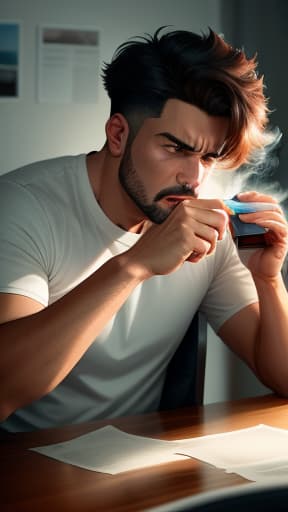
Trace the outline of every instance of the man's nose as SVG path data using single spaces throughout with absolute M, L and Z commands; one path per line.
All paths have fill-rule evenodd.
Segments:
M 182 164 L 181 169 L 177 174 L 176 180 L 178 184 L 184 185 L 184 184 L 188 185 L 193 189 L 199 187 L 202 181 L 203 177 L 203 167 L 200 158 L 194 156 L 186 159 Z

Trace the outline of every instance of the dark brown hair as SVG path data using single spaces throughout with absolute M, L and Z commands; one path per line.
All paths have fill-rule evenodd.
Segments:
M 122 113 L 127 119 L 130 127 L 135 134 L 146 117 L 159 117 L 167 100 L 173 98 L 192 104 L 214 116 L 224 116 L 230 119 L 228 136 L 221 156 L 217 161 L 218 167 L 234 169 L 249 161 L 255 150 L 259 150 L 272 141 L 265 129 L 268 121 L 267 115 L 268 111 L 266 99 L 263 92 L 263 78 L 257 76 L 255 58 L 249 59 L 242 50 L 236 49 L 225 42 L 223 38 L 210 29 L 207 35 L 200 35 L 187 31 L 173 31 L 160 35 L 163 27 L 156 31 L 153 37 L 149 35 L 123 43 L 117 50 L 110 64 L 105 64 L 103 71 L 104 85 L 111 100 L 111 115 L 116 112 Z

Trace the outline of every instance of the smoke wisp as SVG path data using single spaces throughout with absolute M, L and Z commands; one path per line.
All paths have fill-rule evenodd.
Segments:
M 273 196 L 282 206 L 285 210 L 285 202 L 288 198 L 288 190 L 283 190 L 279 183 L 275 177 L 276 171 L 279 164 L 279 153 L 281 149 L 281 144 L 282 134 L 278 128 L 269 131 L 270 140 L 269 144 L 251 156 L 249 164 L 243 166 L 235 171 L 220 170 L 214 169 L 201 190 L 201 197 L 219 198 L 228 199 L 243 191 L 253 190 Z

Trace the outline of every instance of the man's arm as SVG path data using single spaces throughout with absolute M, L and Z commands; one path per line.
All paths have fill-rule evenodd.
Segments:
M 39 303 L 31 299 L 11 294 L 0 294 L 0 337 L 1 341 L 0 374 L 1 385 L 0 406 L 0 420 L 4 419 L 16 409 L 41 397 L 56 387 L 66 376 L 79 360 L 106 324 L 119 309 L 143 277 L 140 266 L 127 265 L 127 255 L 123 254 L 110 260 L 76 288 L 56 302 L 44 309 Z
M 164 275 L 177 270 L 195 249 L 195 262 L 204 257 L 215 249 L 217 240 L 224 236 L 227 223 L 227 215 L 221 208 L 222 203 L 218 200 L 197 200 L 180 203 L 163 224 L 150 226 L 136 244 L 127 251 L 111 259 L 73 290 L 53 304 L 44 309 L 38 302 L 15 295 L 0 294 L 0 378 L 1 382 L 0 399 L 0 418 L 4 419 L 16 409 L 29 403 L 50 392 L 61 382 L 77 363 L 107 323 L 120 308 L 138 284 L 155 275 L 160 274 Z
M 225 322 L 219 331 L 219 335 L 228 346 L 237 354 L 244 359 L 262 382 L 276 392 L 284 396 L 288 396 L 288 294 L 281 275 L 281 270 L 287 249 L 287 223 L 281 210 L 280 211 L 248 214 L 241 216 L 241 220 L 252 222 L 256 222 L 267 229 L 268 244 L 266 248 L 256 250 L 250 258 L 247 265 L 250 270 L 255 283 L 260 303 L 248 306 Z M 272 200 L 269 196 L 259 194 L 253 192 L 244 194 L 241 199 L 251 201 L 255 200 L 262 201 Z
M 246 362 L 262 383 L 282 396 L 288 396 L 288 304 L 286 288 L 283 289 L 283 284 L 279 278 L 279 283 L 271 286 L 263 284 L 262 290 L 258 289 L 260 297 L 260 304 L 253 304 L 248 306 L 226 321 L 220 329 L 218 333 L 221 339 L 242 359 Z

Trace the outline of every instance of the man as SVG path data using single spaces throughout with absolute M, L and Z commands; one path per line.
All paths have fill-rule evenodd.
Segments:
M 160 29 L 154 36 L 124 43 L 104 71 L 104 83 L 111 100 L 111 114 L 106 124 L 106 143 L 99 152 L 35 163 L 1 177 L 1 253 L 0 275 L 1 397 L 0 404 L 2 428 L 13 431 L 34 429 L 152 410 L 158 407 L 167 366 L 195 312 L 200 308 L 225 343 L 242 358 L 265 384 L 282 395 L 288 396 L 288 303 L 286 290 L 281 277 L 281 268 L 287 249 L 287 224 L 280 207 L 262 212 L 241 215 L 241 220 L 266 227 L 267 247 L 253 253 L 246 268 L 241 263 L 228 228 L 228 217 L 221 199 L 201 199 L 201 187 L 213 167 L 233 169 L 248 161 L 257 149 L 263 148 L 269 139 L 265 131 L 267 112 L 261 79 L 255 75 L 255 62 L 231 47 L 212 31 L 202 36 L 184 31 L 162 33 Z M 275 202 L 271 197 L 255 192 L 247 192 L 239 195 L 239 200 Z

